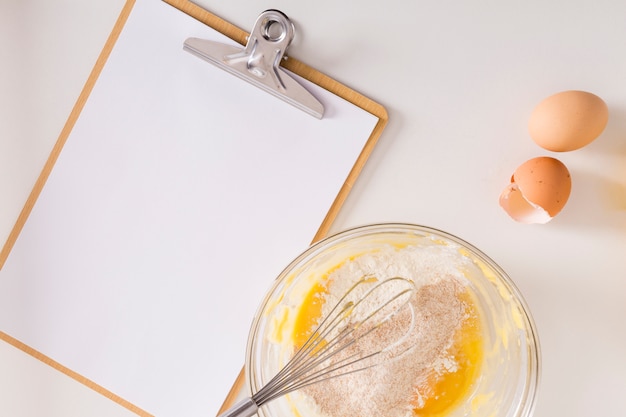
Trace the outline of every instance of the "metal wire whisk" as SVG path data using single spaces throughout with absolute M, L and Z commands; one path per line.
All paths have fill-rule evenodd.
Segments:
M 312 384 L 377 366 L 403 353 L 412 346 L 406 346 L 406 337 L 414 325 L 414 315 L 409 300 L 416 290 L 412 281 L 399 277 L 388 278 L 380 281 L 372 277 L 363 277 L 346 292 L 301 347 L 297 349 L 285 366 L 264 386 L 252 396 L 237 403 L 218 417 L 249 417 L 256 413 L 261 406 L 279 397 Z M 390 340 L 381 340 L 375 331 L 385 324 L 402 325 L 401 337 Z M 365 350 L 358 348 L 359 353 L 350 353 L 338 356 L 349 347 L 369 337 L 377 342 L 365 344 Z M 394 319 L 403 308 L 408 308 L 409 320 L 393 323 Z

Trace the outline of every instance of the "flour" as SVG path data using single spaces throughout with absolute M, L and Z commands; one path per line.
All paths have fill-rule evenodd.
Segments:
M 447 351 L 452 344 L 455 333 L 467 317 L 467 307 L 459 296 L 466 290 L 465 279 L 459 271 L 461 262 L 456 248 L 433 246 L 431 247 L 408 247 L 400 249 L 390 246 L 372 253 L 368 253 L 346 262 L 329 275 L 328 290 L 322 312 L 324 317 L 354 283 L 364 276 L 373 276 L 381 280 L 393 277 L 402 277 L 415 282 L 416 290 L 409 302 L 414 311 L 414 317 L 398 315 L 390 326 L 382 328 L 376 336 L 385 341 L 406 337 L 412 348 L 400 356 L 373 368 L 342 376 L 307 387 L 302 391 L 308 402 L 307 406 L 317 410 L 322 415 L 333 417 L 394 417 L 415 416 L 413 409 L 424 404 L 424 398 L 431 394 L 422 388 L 430 375 L 456 371 L 458 366 L 454 359 Z M 412 330 L 407 335 L 403 320 L 414 320 Z M 356 353 L 368 346 L 349 346 Z

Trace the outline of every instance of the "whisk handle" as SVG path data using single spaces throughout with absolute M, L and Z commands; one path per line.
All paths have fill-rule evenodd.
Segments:
M 256 402 L 251 398 L 247 398 L 240 401 L 235 404 L 230 408 L 223 413 L 217 417 L 250 417 L 256 413 L 258 409 Z

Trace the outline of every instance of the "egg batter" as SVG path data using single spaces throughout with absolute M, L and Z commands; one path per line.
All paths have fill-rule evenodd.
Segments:
M 456 249 L 442 246 L 424 247 L 405 246 L 401 247 L 390 245 L 382 249 L 360 255 L 345 261 L 324 275 L 323 279 L 313 285 L 305 296 L 297 312 L 291 339 L 296 348 L 305 342 L 320 320 L 354 282 L 364 276 L 374 276 L 380 279 L 398 276 L 413 280 L 417 289 L 410 302 L 415 312 L 415 327 L 409 335 L 414 347 L 398 358 L 373 368 L 340 377 L 305 388 L 299 401 L 308 403 L 306 407 L 323 416 L 334 417 L 349 417 L 445 416 L 468 397 L 479 373 L 483 349 L 480 316 L 465 279 Z

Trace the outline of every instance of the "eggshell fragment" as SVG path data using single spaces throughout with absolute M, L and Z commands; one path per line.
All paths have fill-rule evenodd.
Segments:
M 605 102 L 599 97 L 591 93 L 583 91 L 570 90 L 555 94 L 545 99 L 536 106 L 530 117 L 528 127 L 530 136 L 539 146 L 551 151 L 562 152 L 575 150 L 587 145 L 596 139 L 604 130 L 608 121 L 608 108 Z
M 571 179 L 569 171 L 564 164 L 555 158 L 547 157 L 539 157 L 528 160 L 518 167 L 511 178 L 511 182 L 502 192 L 499 199 L 500 206 L 516 221 L 529 224 L 534 223 L 543 224 L 548 222 L 562 210 L 568 200 L 571 190 Z

